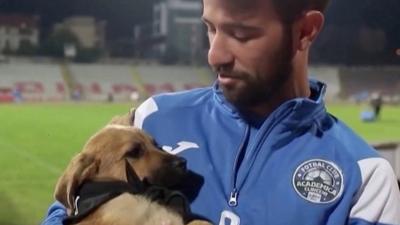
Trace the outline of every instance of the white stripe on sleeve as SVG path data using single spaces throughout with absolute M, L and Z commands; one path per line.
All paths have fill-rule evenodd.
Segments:
M 356 218 L 365 220 L 374 223 L 378 223 L 400 225 L 400 194 L 395 175 L 388 161 L 382 158 L 371 158 L 360 160 L 358 163 L 361 171 L 362 181 L 359 192 L 350 213 L 350 218 Z
M 133 124 L 134 127 L 142 129 L 144 119 L 151 114 L 157 111 L 158 109 L 158 107 L 156 103 L 153 98 L 149 98 L 140 105 L 135 111 L 134 123 Z

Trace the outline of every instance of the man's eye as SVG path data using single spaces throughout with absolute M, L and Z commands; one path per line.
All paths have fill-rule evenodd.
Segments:
M 209 33 L 215 33 L 215 28 L 212 26 L 206 23 L 204 24 L 205 26 L 208 34 Z
M 215 29 L 208 27 L 207 28 L 207 33 L 210 34 L 214 34 L 215 33 Z

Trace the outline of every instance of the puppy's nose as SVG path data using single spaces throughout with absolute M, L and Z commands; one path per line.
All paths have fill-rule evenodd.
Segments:
M 186 166 L 187 162 L 186 159 L 182 158 L 183 157 L 178 157 L 177 159 L 173 161 L 172 166 L 176 168 L 180 168 L 181 169 L 186 170 Z

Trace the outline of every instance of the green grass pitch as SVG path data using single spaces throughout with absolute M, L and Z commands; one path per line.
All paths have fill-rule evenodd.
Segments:
M 131 106 L 130 104 L 114 104 L 65 103 L 61 104 L 32 104 L 0 105 L 0 208 L 0 224 L 15 225 L 30 225 L 39 224 L 43 218 L 49 205 L 54 201 L 52 196 L 55 184 L 57 179 L 73 155 L 80 151 L 86 140 L 97 130 L 109 121 L 113 115 L 126 113 Z M 382 118 L 376 123 L 362 123 L 359 118 L 363 106 L 349 105 L 329 105 L 328 110 L 344 121 L 370 142 L 400 140 L 400 107 L 384 107 L 382 111 Z

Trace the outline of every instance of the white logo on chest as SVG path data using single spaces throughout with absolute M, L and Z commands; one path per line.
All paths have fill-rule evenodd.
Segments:
M 175 155 L 180 153 L 186 150 L 194 148 L 194 149 L 198 149 L 200 147 L 195 143 L 186 141 L 182 141 L 176 144 L 179 145 L 175 148 L 174 148 L 170 146 L 162 146 L 162 149 L 167 152 Z
M 312 159 L 305 162 L 298 166 L 293 176 L 293 184 L 294 188 L 299 196 L 308 201 L 315 203 L 330 203 L 334 201 L 342 195 L 343 189 L 343 175 L 341 170 L 335 163 L 321 159 Z

